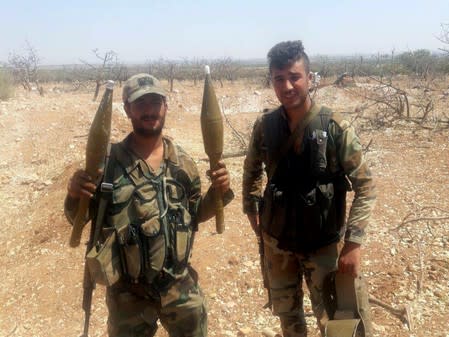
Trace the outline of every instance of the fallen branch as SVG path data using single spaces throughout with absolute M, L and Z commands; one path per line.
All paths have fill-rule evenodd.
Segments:
M 400 318 L 400 319 L 403 323 L 407 324 L 409 331 L 412 331 L 413 327 L 411 314 L 409 306 L 407 305 L 401 308 L 396 308 L 372 296 L 369 297 L 369 302 L 385 309 L 394 315 Z
M 445 220 L 449 219 L 449 216 L 437 217 L 421 217 L 408 220 L 405 220 L 410 214 L 405 217 L 405 218 L 398 226 L 392 229 L 389 230 L 392 231 L 393 231 L 398 229 L 409 223 L 423 221 L 432 221 Z
M 369 148 L 373 142 L 373 141 L 372 137 L 369 142 L 363 150 L 363 153 L 365 153 L 369 151 Z

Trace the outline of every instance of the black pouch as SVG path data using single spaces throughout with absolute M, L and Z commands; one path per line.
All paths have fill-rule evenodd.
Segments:
M 280 239 L 286 226 L 287 218 L 287 205 L 286 205 L 284 192 L 279 190 L 274 184 L 270 184 L 265 190 L 263 200 L 259 211 L 260 217 L 260 221 L 262 229 L 271 236 L 277 239 Z
M 125 261 L 126 269 L 126 273 L 132 281 L 137 281 L 141 273 L 143 261 L 142 254 L 142 243 L 140 239 L 138 226 L 131 224 L 121 231 L 121 247 Z
M 327 143 L 328 137 L 327 132 L 322 130 L 317 129 L 313 130 L 312 139 L 310 139 L 310 163 L 311 167 L 310 168 L 313 175 L 317 176 L 326 173 L 327 161 L 326 153 L 327 147 Z
M 332 182 L 327 184 L 321 184 L 314 188 L 304 196 L 300 196 L 302 205 L 298 205 L 297 210 L 297 217 L 301 220 L 297 223 L 302 227 L 297 231 L 300 232 L 298 249 L 306 252 L 317 249 L 338 239 L 339 236 L 334 197 L 334 186 Z

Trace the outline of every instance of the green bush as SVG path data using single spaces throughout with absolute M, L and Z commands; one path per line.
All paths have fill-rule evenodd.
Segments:
M 0 69 L 0 100 L 7 100 L 13 96 L 14 90 L 13 81 L 11 75 L 5 71 Z

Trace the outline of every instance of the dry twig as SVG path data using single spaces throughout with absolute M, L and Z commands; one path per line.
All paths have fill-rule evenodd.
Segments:
M 377 305 L 385 309 L 394 315 L 400 318 L 400 319 L 403 323 L 407 324 L 409 331 L 413 331 L 413 326 L 412 322 L 411 311 L 408 305 L 406 305 L 400 308 L 397 308 L 390 305 L 372 296 L 369 297 L 369 302 L 373 304 Z

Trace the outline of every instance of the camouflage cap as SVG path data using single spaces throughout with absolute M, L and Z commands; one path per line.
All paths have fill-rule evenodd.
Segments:
M 122 96 L 123 102 L 127 102 L 131 103 L 143 95 L 151 93 L 158 94 L 164 97 L 167 95 L 165 89 L 161 85 L 158 79 L 151 75 L 145 73 L 141 73 L 133 76 L 128 79 L 125 83 L 123 90 Z

